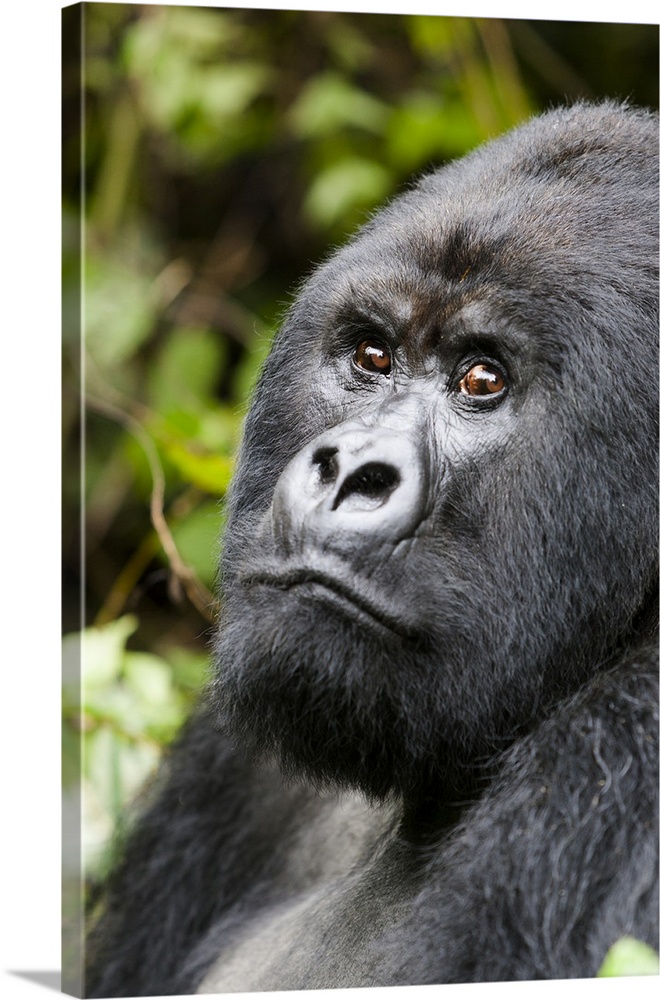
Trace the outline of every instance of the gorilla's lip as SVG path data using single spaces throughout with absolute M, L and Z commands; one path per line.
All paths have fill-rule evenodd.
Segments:
M 263 570 L 245 574 L 240 581 L 247 586 L 264 585 L 283 590 L 308 587 L 311 595 L 327 599 L 346 613 L 348 604 L 350 610 L 356 610 L 372 622 L 399 636 L 411 637 L 415 634 L 411 626 L 389 612 L 384 606 L 357 590 L 355 586 L 328 572 L 309 567 L 293 567 L 283 571 Z

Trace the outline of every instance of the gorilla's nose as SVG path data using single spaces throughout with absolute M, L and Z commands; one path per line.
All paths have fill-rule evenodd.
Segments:
M 374 510 L 384 505 L 402 480 L 397 467 L 379 455 L 372 442 L 354 441 L 352 435 L 340 445 L 325 445 L 315 450 L 312 456 L 312 465 L 317 467 L 311 474 L 316 474 L 320 488 L 327 487 L 325 503 L 332 511 L 353 512 L 360 511 L 365 512 Z
M 411 535 L 422 518 L 426 492 L 424 462 L 410 434 L 389 428 L 369 426 L 359 422 L 351 422 L 326 432 L 299 453 L 285 469 L 275 489 L 272 508 L 275 536 L 287 553 L 298 552 L 311 546 L 358 554 L 378 544 L 395 543 Z

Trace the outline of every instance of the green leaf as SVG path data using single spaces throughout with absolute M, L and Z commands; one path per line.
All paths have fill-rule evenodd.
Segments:
M 434 159 L 438 161 L 461 154 L 478 143 L 482 136 L 474 117 L 462 102 L 446 99 L 423 92 L 414 92 L 407 95 L 393 113 L 388 129 L 387 141 L 388 147 L 388 159 L 399 167 L 402 172 L 406 173 L 427 165 Z
M 226 353 L 224 343 L 207 329 L 193 328 L 177 328 L 170 333 L 160 349 L 149 372 L 148 383 L 149 400 L 153 408 L 164 415 L 182 410 L 199 412 L 213 399 L 213 393 Z
M 99 262 L 90 257 L 87 262 L 84 288 L 85 292 L 84 333 L 85 344 L 96 364 L 103 369 L 112 369 L 126 362 L 148 338 L 154 326 L 159 305 L 157 291 L 152 280 L 153 275 L 145 276 L 135 267 L 108 257 Z
M 629 936 L 623 936 L 608 951 L 597 975 L 603 977 L 658 975 L 660 971 L 659 956 L 650 946 Z
M 204 112 L 210 119 L 219 121 L 225 117 L 235 117 L 242 113 L 263 90 L 270 77 L 270 72 L 267 67 L 253 62 L 243 61 L 239 63 L 217 66 L 207 70 L 200 79 L 199 100 Z
M 339 74 L 329 72 L 312 78 L 304 88 L 290 112 L 291 130 L 301 138 L 316 138 L 336 132 L 348 126 L 360 128 L 380 135 L 388 122 L 389 110 L 387 105 L 364 91 L 357 88 Z
M 124 676 L 127 689 L 139 708 L 141 725 L 137 735 L 141 736 L 146 735 L 160 743 L 166 743 L 173 737 L 184 720 L 185 712 L 185 701 L 180 691 L 175 690 L 173 682 L 173 671 L 170 665 L 159 657 L 150 653 L 128 652 L 125 658 Z
M 233 472 L 234 462 L 233 457 L 192 451 L 191 446 L 172 440 L 162 442 L 162 447 L 166 456 L 175 467 L 185 481 L 208 493 L 221 497 L 225 495 Z
M 82 673 L 85 690 L 106 685 L 116 679 L 122 669 L 125 645 L 128 637 L 136 631 L 138 623 L 137 618 L 131 614 L 99 627 L 92 627 L 82 632 Z M 67 642 L 81 641 L 77 636 L 65 637 L 65 649 Z
M 158 748 L 148 743 L 130 741 L 107 726 L 103 726 L 86 736 L 85 765 L 85 781 L 83 787 L 83 821 L 85 825 L 85 843 L 92 846 L 90 861 L 99 860 L 104 841 L 108 838 L 127 803 L 138 791 L 157 766 L 159 755 Z M 96 852 L 93 848 L 96 840 Z
M 173 694 L 171 670 L 167 663 L 159 657 L 151 653 L 135 652 L 127 652 L 125 658 L 124 674 L 127 682 L 139 700 L 153 706 L 160 706 L 171 700 Z
M 253 344 L 251 350 L 247 351 L 237 367 L 232 383 L 232 392 L 236 399 L 249 400 L 253 393 L 265 361 L 270 352 L 274 330 L 270 330 L 263 333 Z
M 327 168 L 319 174 L 310 186 L 304 205 L 304 209 L 309 218 L 317 224 L 326 227 L 336 222 L 352 209 L 357 208 L 366 209 L 371 208 L 384 199 L 391 189 L 393 176 L 389 170 L 374 161 L 355 156 L 345 158 Z
M 269 131 L 263 119 L 252 120 L 253 101 L 268 90 L 272 75 L 272 69 L 264 63 L 240 57 L 239 26 L 229 17 L 198 10 L 177 10 L 171 9 L 137 21 L 125 41 L 125 56 L 146 120 L 163 132 L 170 150 L 185 158 L 207 159 L 212 162 L 235 154 L 238 150 L 261 142 L 261 137 Z
M 86 693 L 84 704 L 85 713 L 96 725 L 96 729 L 101 728 L 108 722 L 114 730 L 133 739 L 139 738 L 144 733 L 147 721 L 143 707 L 133 693 L 122 683 L 115 683 L 106 687 L 90 689 Z
M 212 451 L 230 454 L 234 453 L 239 442 L 242 419 L 241 415 L 236 408 L 221 405 L 205 411 L 200 417 L 197 438 L 201 444 Z
M 220 519 L 219 508 L 217 502 L 207 502 L 194 510 L 184 521 L 172 526 L 172 532 L 175 542 L 184 561 L 193 568 L 199 577 L 207 586 L 212 587 L 216 576 L 218 557 L 218 534 Z
M 168 660 L 171 664 L 175 683 L 181 689 L 190 694 L 196 694 L 201 690 L 209 675 L 210 669 L 209 656 L 180 647 L 172 647 L 168 652 Z
M 177 56 L 184 57 L 190 55 L 199 60 L 210 59 L 236 41 L 236 28 L 230 17 L 200 8 L 155 8 L 148 16 L 135 20 L 126 32 L 123 53 L 129 71 L 142 80 L 153 74 L 155 62 L 162 53 L 163 72 L 169 67 L 169 61 Z

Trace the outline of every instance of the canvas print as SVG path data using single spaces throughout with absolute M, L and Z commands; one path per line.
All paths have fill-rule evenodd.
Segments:
M 658 25 L 99 3 L 74 5 L 63 12 L 64 511 L 63 878 L 64 989 L 79 997 L 127 997 L 656 975 L 658 971 L 658 397 Z

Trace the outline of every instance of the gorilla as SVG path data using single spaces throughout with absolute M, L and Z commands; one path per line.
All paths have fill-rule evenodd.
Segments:
M 90 996 L 116 996 L 593 977 L 612 943 L 626 934 L 658 947 L 657 517 L 658 129 L 653 113 L 608 102 L 552 110 L 422 179 L 378 213 L 307 280 L 277 335 L 249 412 L 231 498 L 221 577 L 223 607 L 210 689 L 166 761 L 108 883 L 103 914 L 90 934 Z

